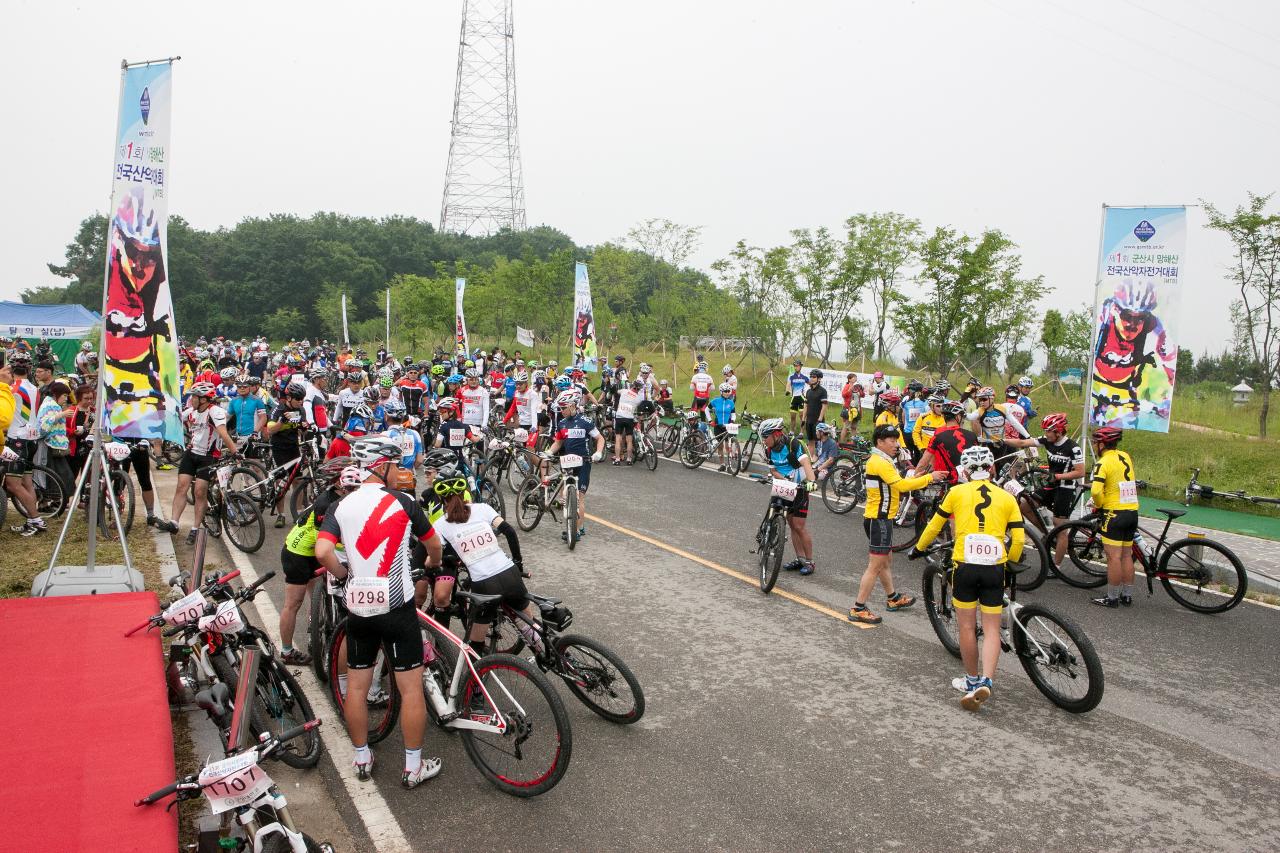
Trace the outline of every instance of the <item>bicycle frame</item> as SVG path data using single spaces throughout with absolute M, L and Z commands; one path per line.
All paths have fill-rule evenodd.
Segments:
M 508 723 L 477 673 L 472 658 L 479 660 L 479 656 L 469 645 L 419 608 L 417 614 L 421 623 L 431 628 L 459 649 L 452 676 L 445 692 L 441 694 L 428 688 L 427 696 L 438 716 L 448 728 L 473 730 L 505 734 L 509 728 Z M 492 712 L 489 717 L 496 722 L 482 722 L 462 716 L 457 707 L 457 702 L 467 678 L 467 670 L 477 684 Z M 495 679 L 499 687 L 520 713 L 524 715 L 525 711 L 500 681 Z M 469 633 L 473 620 L 464 620 L 465 633 Z M 424 673 L 424 684 L 434 684 L 428 673 Z

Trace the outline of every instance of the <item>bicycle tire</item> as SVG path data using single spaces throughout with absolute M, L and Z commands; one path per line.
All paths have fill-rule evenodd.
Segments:
M 671 458 L 679 447 L 681 430 L 678 424 L 671 424 L 663 432 L 659 450 L 665 458 Z
M 262 658 L 259 666 L 250 723 L 255 735 L 268 731 L 276 735 L 314 719 L 313 709 L 293 674 L 277 658 Z M 274 755 L 288 766 L 300 769 L 310 769 L 318 764 L 321 751 L 320 731 L 313 729 L 281 745 Z
M 892 553 L 899 553 L 911 549 L 919 539 L 935 510 L 937 503 L 931 500 L 917 502 L 915 518 L 911 526 L 904 529 L 909 532 L 909 536 L 903 540 L 894 542 L 891 547 Z
M 289 502 L 292 521 L 296 524 L 303 510 L 314 502 L 318 496 L 316 482 L 309 476 L 305 476 L 298 479 L 290 491 Z
M 776 584 L 781 566 L 786 540 L 783 528 L 785 523 L 781 512 L 775 512 L 766 524 L 760 545 L 759 568 L 759 585 L 762 593 L 769 594 Z
M 955 658 L 961 658 L 955 607 L 952 602 L 950 570 L 947 566 L 930 561 L 923 571 L 921 583 L 922 596 L 930 623 L 944 648 Z
M 517 494 L 516 521 L 520 529 L 527 532 L 535 529 L 545 511 L 542 499 L 540 480 L 535 477 L 530 477 L 524 483 Z
M 120 517 L 121 525 L 126 536 L 130 532 L 135 512 L 135 493 L 132 480 L 125 472 L 113 469 L 110 473 L 110 479 Z M 107 497 L 105 493 L 100 496 L 99 512 L 97 521 L 99 529 L 104 536 L 109 538 L 114 536 L 116 532 L 114 519 L 110 507 L 106 505 Z
M 1235 607 L 1246 595 L 1248 584 L 1247 574 L 1238 556 L 1227 547 L 1213 540 L 1185 538 L 1175 542 L 1166 549 L 1161 556 L 1157 573 L 1166 592 L 1179 604 L 1195 612 L 1208 614 L 1225 612 Z M 1188 554 L 1185 558 L 1180 555 L 1195 547 L 1216 552 L 1225 562 L 1215 564 L 1219 570 L 1215 573 L 1203 560 Z M 1209 588 L 1218 574 L 1230 579 L 1229 569 L 1234 571 L 1234 586 L 1226 590 Z M 1170 564 L 1176 558 L 1184 561 L 1183 565 L 1174 566 L 1175 577 L 1169 578 Z M 1207 599 L 1201 598 L 1203 586 L 1211 597 Z M 1184 572 L 1192 577 L 1180 582 Z M 1229 581 L 1217 580 L 1217 585 L 1221 586 Z
M 706 438 L 700 431 L 693 431 L 682 443 L 680 449 L 680 462 L 686 468 L 692 470 L 699 468 L 709 457 L 711 451 Z
M 240 464 L 232 468 L 228 482 L 228 488 L 233 491 L 237 491 L 247 495 L 261 508 L 266 509 L 275 498 L 270 481 L 262 482 L 268 478 L 258 476 L 258 469 L 249 465 Z
M 757 441 L 755 438 L 750 438 L 747 442 L 743 443 L 741 452 L 739 473 L 749 473 L 749 469 L 753 459 Z
M 575 485 L 571 485 L 566 488 L 565 507 L 566 538 L 570 552 L 574 550 L 579 538 L 579 512 L 578 493 Z
M 509 724 L 507 732 L 502 735 L 468 729 L 459 730 L 464 748 L 473 764 L 490 783 L 503 792 L 518 797 L 532 797 L 549 791 L 562 779 L 570 763 L 572 752 L 572 733 L 568 715 L 560 698 L 541 673 L 529 661 L 510 655 L 487 655 L 474 663 L 476 676 L 469 674 L 459 701 L 464 709 L 470 706 L 472 694 L 478 690 L 477 677 L 483 682 Z M 515 755 L 502 748 L 508 743 L 521 746 L 520 756 L 515 759 L 522 764 L 533 753 L 528 741 L 535 736 L 548 747 L 549 756 L 546 760 L 534 761 L 518 776 L 496 769 L 492 754 Z M 507 692 L 516 693 L 523 712 L 507 707 L 513 704 L 505 697 Z M 544 702 L 535 705 L 539 696 Z
M 644 466 L 651 472 L 656 471 L 658 464 L 658 454 L 652 442 L 646 438 L 643 456 Z
M 725 442 L 726 471 L 732 476 L 736 476 L 740 472 L 742 463 L 742 450 L 741 445 L 737 439 L 733 437 L 728 437 Z
M 563 679 L 570 692 L 592 711 L 605 720 L 622 725 L 633 724 L 641 719 L 645 710 L 645 697 L 638 680 L 630 669 L 610 647 L 582 635 L 571 634 L 559 637 L 555 642 L 555 649 L 559 659 L 555 672 Z M 613 687 L 621 679 L 632 697 L 618 710 L 613 710 L 597 701 L 604 694 L 613 697 L 619 696 Z M 578 657 L 570 658 L 570 649 L 584 649 L 587 660 Z M 607 667 L 612 667 L 613 672 L 608 672 Z
M 824 506 L 834 514 L 845 514 L 851 511 L 865 494 L 865 471 L 862 466 L 846 459 L 836 461 L 822 482 L 821 489 L 821 496 Z
M 529 478 L 536 469 L 536 463 L 532 458 L 532 454 L 525 448 L 514 452 L 506 470 L 506 476 L 507 482 L 513 494 L 518 494 L 521 486 L 525 480 Z
M 505 502 L 498 483 L 486 475 L 477 483 L 477 491 L 481 502 L 487 504 L 497 512 L 499 516 L 504 517 L 506 513 Z
M 230 746 L 227 742 L 230 733 L 229 729 L 233 715 L 232 706 L 237 691 L 238 677 L 238 668 L 234 668 L 226 659 L 223 650 L 209 655 L 209 661 L 217 679 L 226 686 L 232 701 L 227 703 L 227 714 L 220 719 L 214 718 L 215 725 L 219 727 L 219 736 L 224 748 Z
M 1094 522 L 1087 520 L 1077 520 L 1067 522 L 1054 528 L 1045 539 L 1046 550 L 1055 550 L 1058 535 L 1067 537 L 1066 558 L 1054 570 L 1064 582 L 1076 588 L 1089 589 L 1100 587 L 1107 582 L 1105 552 L 1097 526 Z
M 1038 605 L 1028 605 L 1019 609 L 1016 617 L 1022 628 L 1014 631 L 1014 647 L 1020 662 L 1037 689 L 1057 706 L 1071 713 L 1084 713 L 1098 706 L 1104 691 L 1104 677 L 1101 663 L 1091 641 L 1075 622 Z M 1081 674 L 1088 678 L 1088 683 L 1080 697 L 1068 696 L 1055 686 L 1046 675 L 1065 673 L 1070 681 L 1075 682 Z M 1075 645 L 1075 653 L 1066 647 L 1058 633 L 1051 630 L 1040 631 L 1050 622 Z M 1033 630 L 1042 632 L 1036 638 L 1050 658 L 1046 661 L 1039 647 L 1028 638 L 1028 632 Z
M 265 525 L 258 507 L 249 497 L 238 492 L 224 493 L 220 516 L 223 529 L 232 543 L 244 553 L 254 553 L 260 548 L 265 538 Z
M 322 579 L 309 593 L 310 597 L 309 607 L 310 613 L 308 643 L 308 652 L 312 658 L 312 667 L 318 680 L 323 684 L 328 681 L 328 670 L 326 654 L 328 635 L 331 628 L 326 586 L 326 582 Z
M 1043 538 L 1039 531 L 1031 526 L 1024 525 L 1024 545 L 1022 555 L 1018 565 L 1027 566 L 1023 570 L 1015 572 L 1015 581 L 1018 591 L 1031 592 L 1043 585 L 1049 574 L 1052 561 L 1044 544 Z
M 36 493 L 37 507 L 37 514 L 47 521 L 59 517 L 66 508 L 67 500 L 66 492 L 61 480 L 49 467 L 39 464 L 31 464 L 31 475 L 43 474 L 44 486 L 38 486 L 33 478 L 33 487 Z M 24 514 L 16 496 L 10 493 L 10 499 L 20 515 Z
M 378 654 L 382 659 L 382 674 L 376 683 L 382 687 L 387 696 L 385 704 L 376 703 L 369 708 L 368 743 L 372 745 L 385 739 L 396 727 L 401 699 L 393 673 L 387 663 L 388 657 L 384 649 L 380 649 Z M 335 625 L 328 644 L 329 676 L 328 680 L 330 696 L 340 714 L 344 714 L 345 697 L 342 695 L 339 676 L 340 665 L 346 659 L 342 652 L 346 634 L 346 618 Z

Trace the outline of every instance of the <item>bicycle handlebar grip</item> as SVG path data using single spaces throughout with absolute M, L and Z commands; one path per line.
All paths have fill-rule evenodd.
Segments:
M 276 573 L 274 570 L 271 570 L 244 590 L 244 594 L 248 594 L 250 595 L 257 592 L 265 583 L 275 577 Z
M 310 730 L 317 728 L 321 725 L 321 721 L 317 718 L 285 731 L 278 736 L 277 739 L 281 744 L 301 735 Z
M 179 782 L 176 781 L 134 802 L 135 807 L 151 804 L 175 792 L 176 792 Z
M 167 638 L 175 636 L 185 630 L 186 624 L 180 625 L 167 629 L 163 632 L 163 636 Z
M 154 617 L 150 617 L 146 620 L 128 631 L 123 635 L 128 638 L 138 631 L 151 625 Z
M 240 575 L 240 570 L 236 569 L 227 574 L 216 579 L 216 585 L 222 585 L 228 583 Z

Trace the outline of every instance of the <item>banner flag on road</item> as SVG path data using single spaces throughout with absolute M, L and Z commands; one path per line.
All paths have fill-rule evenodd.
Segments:
M 176 332 L 167 268 L 167 218 L 172 60 L 124 67 L 122 72 L 108 240 L 102 331 L 102 372 L 104 423 L 112 435 L 123 438 L 162 439 L 183 445 Z
M 575 300 L 572 343 L 575 363 L 580 365 L 583 370 L 593 372 L 597 370 L 597 346 L 589 279 L 587 267 L 584 263 L 578 262 L 575 268 Z
M 342 329 L 344 345 L 349 346 L 350 343 L 348 327 L 347 304 L 346 294 L 343 292 L 341 301 L 342 321 Z
M 1096 338 L 1089 369 L 1089 394 L 1085 415 L 1092 425 L 1168 432 L 1176 373 L 1181 270 L 1185 263 L 1186 208 L 1178 207 L 1105 207 L 1095 302 Z
M 457 278 L 455 292 L 455 328 L 456 332 L 455 351 L 462 353 L 470 353 L 469 341 L 465 323 L 463 303 L 466 282 L 465 278 Z
M 525 329 L 517 325 L 515 338 L 517 343 L 523 346 L 533 347 L 535 342 L 533 330 Z

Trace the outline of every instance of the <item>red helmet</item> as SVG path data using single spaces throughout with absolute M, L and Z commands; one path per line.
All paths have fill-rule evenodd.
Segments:
M 1063 413 L 1050 413 L 1043 418 L 1041 424 L 1042 430 L 1050 430 L 1062 433 L 1066 432 L 1068 428 L 1068 422 L 1067 415 Z
M 1106 444 L 1111 444 L 1118 443 L 1121 439 L 1123 435 L 1123 430 L 1115 427 L 1103 427 L 1094 431 L 1092 437 L 1094 441 Z
M 880 402 L 887 406 L 897 406 L 901 401 L 901 396 L 897 391 L 889 390 L 880 394 Z

